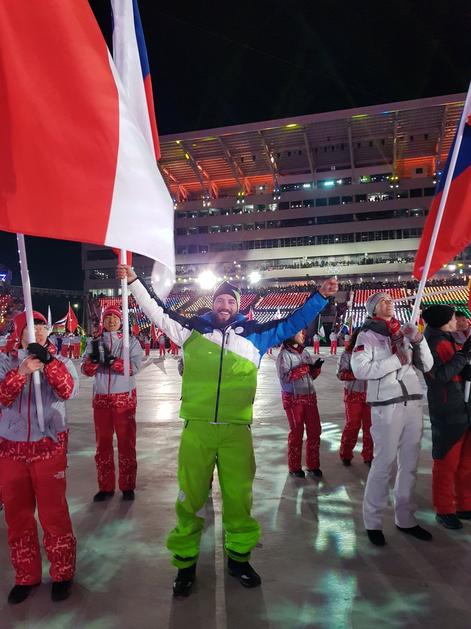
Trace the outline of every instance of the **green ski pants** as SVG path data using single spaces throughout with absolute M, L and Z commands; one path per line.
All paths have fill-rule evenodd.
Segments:
M 215 465 L 217 466 L 223 505 L 223 525 L 225 536 L 224 546 L 226 554 L 235 560 L 246 561 L 250 558 L 250 552 L 259 540 L 260 534 L 260 525 L 250 514 L 252 503 L 252 485 L 255 473 L 255 465 L 251 429 L 248 424 L 222 424 L 197 421 L 186 421 L 181 436 L 178 473 L 179 492 L 176 504 L 177 524 L 168 536 L 167 545 L 173 556 L 173 564 L 179 568 L 192 566 L 198 559 L 200 540 L 205 520 L 197 514 L 207 502 L 211 480 Z

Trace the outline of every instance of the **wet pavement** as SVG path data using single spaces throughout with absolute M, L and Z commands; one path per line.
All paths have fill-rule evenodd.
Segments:
M 261 589 L 247 590 L 226 573 L 222 545 L 221 502 L 217 481 L 205 508 L 206 523 L 194 592 L 188 600 L 174 600 L 170 592 L 175 570 L 170 564 L 164 541 L 174 522 L 174 502 L 177 494 L 176 461 L 181 422 L 178 418 L 180 382 L 174 358 L 149 363 L 138 377 L 138 484 L 135 503 L 122 502 L 118 492 L 109 503 L 91 503 L 96 487 L 94 460 L 94 433 L 91 415 L 91 381 L 82 378 L 79 398 L 69 403 L 70 442 L 68 496 L 78 547 L 77 572 L 72 597 L 63 603 L 50 603 L 50 581 L 45 560 L 43 583 L 24 604 L 11 608 L 5 601 L 14 579 L 7 552 L 5 523 L 0 522 L 0 629 L 80 629 L 160 629 L 266 629 L 414 627 L 471 627 L 471 522 L 460 531 L 447 531 L 435 523 L 431 505 L 431 440 L 427 417 L 417 485 L 418 518 L 435 536 L 431 543 L 411 539 L 395 529 L 391 507 L 386 512 L 384 531 L 388 544 L 383 548 L 372 547 L 365 536 L 361 516 L 362 493 L 368 471 L 357 451 L 351 468 L 342 467 L 338 454 L 343 418 L 342 385 L 335 377 L 335 359 L 328 356 L 316 385 L 323 428 L 321 447 L 322 480 L 292 478 L 287 475 L 286 455 L 287 423 L 281 404 L 274 357 L 265 356 L 260 370 L 253 429 L 257 463 L 253 513 L 262 523 L 262 539 L 251 561 L 264 580 Z

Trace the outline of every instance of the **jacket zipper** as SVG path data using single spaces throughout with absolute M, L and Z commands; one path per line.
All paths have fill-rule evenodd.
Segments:
M 226 339 L 226 331 L 232 326 L 228 326 L 221 331 L 222 335 L 222 340 L 220 356 L 219 370 L 218 379 L 216 399 L 215 412 L 214 421 L 217 422 L 218 420 L 218 413 L 220 394 L 220 388 L 222 376 L 222 368 L 224 352 L 224 348 Z
M 108 366 L 108 396 L 110 395 L 111 383 L 111 368 L 112 367 Z M 112 336 L 110 331 L 110 354 L 112 354 Z
M 31 396 L 32 388 L 31 384 L 32 380 L 32 375 L 30 375 L 29 380 L 28 402 L 28 429 L 27 440 L 28 444 L 30 442 L 31 434 Z

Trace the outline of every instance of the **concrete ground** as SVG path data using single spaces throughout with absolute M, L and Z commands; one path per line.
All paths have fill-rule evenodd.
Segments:
M 435 523 L 431 505 L 431 440 L 427 417 L 417 486 L 418 518 L 434 534 L 433 542 L 419 542 L 395 530 L 391 508 L 386 512 L 384 530 L 388 543 L 383 549 L 371 546 L 364 533 L 361 515 L 362 493 L 368 470 L 357 453 L 351 468 L 341 466 L 338 451 L 343 419 L 342 384 L 335 379 L 335 360 L 328 356 L 317 386 L 322 425 L 321 460 L 323 480 L 289 478 L 286 463 L 287 422 L 281 404 L 274 359 L 266 355 L 260 369 L 253 430 L 258 468 L 254 488 L 254 514 L 261 522 L 263 531 L 260 546 L 253 552 L 252 563 L 263 578 L 262 588 L 246 590 L 226 574 L 222 547 L 221 502 L 217 482 L 206 506 L 206 529 L 203 536 L 197 583 L 190 599 L 174 601 L 170 592 L 175 570 L 170 564 L 164 541 L 174 522 L 174 502 L 177 494 L 176 463 L 180 422 L 178 418 L 180 382 L 174 358 L 148 365 L 138 377 L 138 444 L 139 464 L 137 497 L 135 503 L 122 503 L 119 493 L 108 503 L 95 504 L 90 501 L 96 490 L 94 462 L 94 436 L 91 415 L 91 381 L 82 378 L 80 396 L 69 404 L 70 442 L 68 495 L 78 546 L 77 573 L 72 596 L 65 603 L 51 604 L 48 567 L 45 560 L 43 583 L 24 604 L 11 608 L 5 600 L 13 581 L 3 519 L 0 525 L 0 629 L 129 629 L 264 629 L 428 627 L 471 628 L 471 523 L 465 523 L 463 531 L 446 531 Z

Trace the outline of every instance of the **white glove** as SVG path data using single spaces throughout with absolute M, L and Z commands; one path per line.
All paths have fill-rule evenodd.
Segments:
M 413 344 L 422 342 L 423 336 L 419 330 L 417 326 L 411 323 L 407 323 L 402 326 L 401 330 L 404 336 L 408 338 Z

